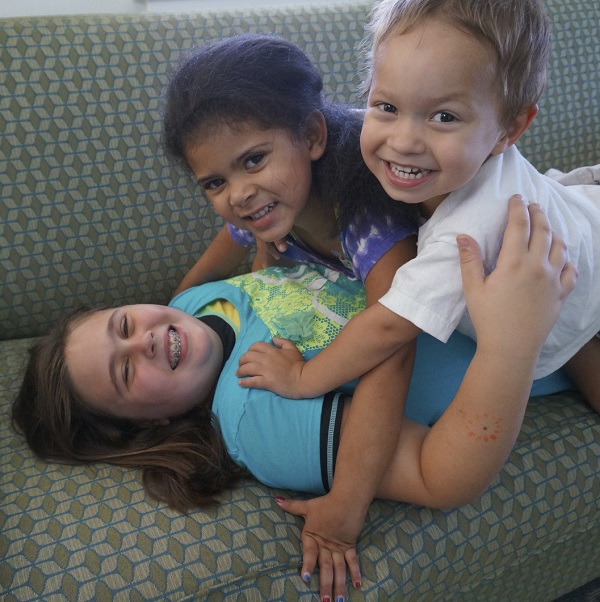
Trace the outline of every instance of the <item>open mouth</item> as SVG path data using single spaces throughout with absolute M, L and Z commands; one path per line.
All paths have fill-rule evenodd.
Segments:
M 169 341 L 170 345 L 169 350 L 169 361 L 171 369 L 175 370 L 179 363 L 181 352 L 181 339 L 179 334 L 174 328 L 170 327 L 169 330 Z
M 248 219 L 252 221 L 255 221 L 261 218 L 269 213 L 274 209 L 276 203 L 272 203 L 255 213 L 246 217 L 245 219 Z
M 411 180 L 417 180 L 422 178 L 431 173 L 431 170 L 414 167 L 405 167 L 397 165 L 393 163 L 389 163 L 390 168 L 394 175 L 400 178 Z

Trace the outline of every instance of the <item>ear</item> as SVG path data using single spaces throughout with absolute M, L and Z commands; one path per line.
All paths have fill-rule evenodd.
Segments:
M 306 138 L 308 143 L 309 153 L 311 161 L 316 161 L 323 155 L 327 142 L 327 126 L 323 115 L 319 110 L 314 110 L 309 118 L 306 129 Z
M 514 145 L 524 132 L 528 129 L 538 112 L 538 105 L 533 105 L 525 111 L 517 116 L 507 127 L 503 135 L 498 141 L 492 150 L 491 155 L 498 155 L 506 151 L 510 146 Z

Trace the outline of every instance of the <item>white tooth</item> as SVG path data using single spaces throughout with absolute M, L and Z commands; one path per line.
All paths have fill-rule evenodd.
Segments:
M 403 167 L 390 163 L 390 167 L 394 174 L 405 179 L 413 180 L 416 179 L 420 179 L 430 172 L 430 170 L 423 170 L 416 168 Z
M 251 219 L 254 220 L 258 219 L 270 212 L 273 208 L 274 206 L 275 205 L 271 204 L 266 207 L 260 211 L 256 213 L 251 216 Z

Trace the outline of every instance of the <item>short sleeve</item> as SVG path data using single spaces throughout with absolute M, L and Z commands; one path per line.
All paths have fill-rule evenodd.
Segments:
M 446 342 L 461 320 L 466 310 L 466 303 L 463 292 L 459 261 L 455 245 L 440 241 L 436 241 L 429 244 L 413 259 L 398 269 L 389 291 L 380 299 L 380 303 L 395 313 L 410 321 L 418 327 L 441 341 Z
M 241 246 L 246 246 L 244 247 L 253 246 L 256 244 L 256 240 L 252 233 L 248 232 L 250 231 L 243 230 L 233 225 L 228 223 L 227 225 L 229 233 L 233 241 Z
M 416 225 L 399 223 L 389 216 L 385 216 L 378 220 L 366 220 L 361 223 L 350 224 L 343 233 L 342 242 L 346 255 L 351 258 L 354 272 L 361 281 L 365 281 L 370 271 L 380 258 L 398 242 L 416 233 Z

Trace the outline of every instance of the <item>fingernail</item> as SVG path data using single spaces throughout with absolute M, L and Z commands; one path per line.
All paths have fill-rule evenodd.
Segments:
M 307 572 L 302 575 L 302 578 L 304 582 L 309 583 L 310 581 L 311 576 L 310 573 Z
M 457 246 L 460 248 L 465 248 L 465 249 L 469 247 L 469 242 L 468 238 L 462 236 L 458 236 L 457 239 Z
M 322 598 L 322 602 L 331 602 L 331 598 L 329 596 L 325 596 Z
M 280 504 L 286 501 L 284 497 L 279 496 L 275 498 L 276 503 Z
M 344 602 L 344 597 L 342 596 L 340 596 L 336 598 L 336 602 Z
M 357 581 L 356 581 L 354 585 L 356 589 L 360 589 L 362 584 L 360 580 L 359 580 Z

